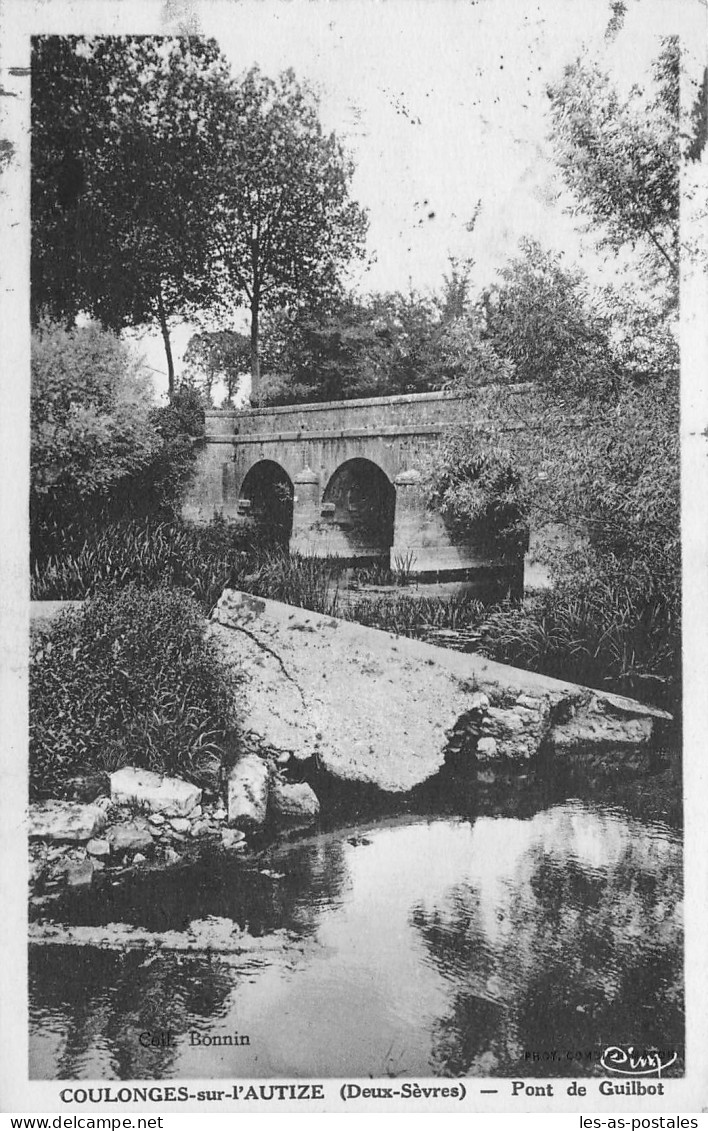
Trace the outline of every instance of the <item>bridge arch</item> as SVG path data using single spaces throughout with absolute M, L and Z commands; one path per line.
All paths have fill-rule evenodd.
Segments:
M 271 459 L 261 459 L 252 465 L 244 477 L 239 494 L 239 512 L 253 522 L 257 527 L 270 535 L 276 540 L 287 545 L 292 534 L 294 489 L 290 477 L 280 464 Z
M 394 535 L 395 488 L 383 470 L 371 460 L 356 456 L 340 464 L 331 476 L 325 488 L 322 499 L 322 515 L 337 531 L 338 552 L 343 556 L 360 557 L 381 557 L 390 553 Z

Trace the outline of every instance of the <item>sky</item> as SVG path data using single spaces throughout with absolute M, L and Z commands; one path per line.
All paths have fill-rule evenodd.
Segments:
M 703 10 L 700 0 L 628 0 L 624 26 L 613 43 L 604 37 L 611 12 L 609 0 L 204 0 L 200 3 L 169 0 L 161 6 L 160 29 L 155 24 L 155 5 L 81 3 L 63 9 L 81 11 L 81 25 L 100 31 L 186 30 L 215 37 L 237 74 L 256 64 L 269 76 L 290 67 L 320 91 L 322 124 L 335 132 L 356 163 L 351 195 L 369 211 L 368 270 L 354 272 L 350 282 L 361 291 L 438 289 L 452 257 L 473 259 L 472 280 L 475 290 L 494 281 L 498 268 L 514 255 L 523 236 L 530 236 L 584 267 L 596 282 L 602 278 L 604 263 L 595 251 L 593 237 L 583 233 L 583 217 L 568 215 L 569 200 L 554 166 L 546 89 L 580 53 L 598 58 L 622 90 L 646 81 L 662 35 L 683 31 L 687 42 L 701 42 Z M 138 334 L 158 391 L 166 390 L 166 367 L 159 333 Z M 173 330 L 177 368 L 194 327 L 186 325 Z M 243 312 L 234 311 L 234 326 L 246 329 Z

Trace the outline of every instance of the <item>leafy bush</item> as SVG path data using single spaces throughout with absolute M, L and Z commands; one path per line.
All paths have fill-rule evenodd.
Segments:
M 70 331 L 50 323 L 42 323 L 32 338 L 31 445 L 31 547 L 33 560 L 42 560 L 72 539 L 74 544 L 120 518 L 174 513 L 193 466 L 193 443 L 204 431 L 204 412 L 200 396 L 194 389 L 178 389 L 168 407 L 154 406 L 150 379 L 141 362 L 116 335 L 92 325 Z
M 502 553 L 524 553 L 528 545 L 528 526 L 525 520 L 526 503 L 521 476 L 512 459 L 505 454 L 490 450 L 484 451 L 471 445 L 464 428 L 445 438 L 428 475 L 428 496 L 430 505 L 441 513 L 451 531 L 459 538 L 478 540 L 480 536 L 494 539 Z
M 63 613 L 55 622 L 33 634 L 30 676 L 30 788 L 33 796 L 56 796 L 67 777 L 78 773 L 112 770 L 127 763 L 182 776 L 201 784 L 214 785 L 222 750 L 234 722 L 230 712 L 230 681 L 205 638 L 203 614 L 189 594 L 163 587 L 149 590 L 131 586 L 111 595 L 94 598 L 79 611 Z

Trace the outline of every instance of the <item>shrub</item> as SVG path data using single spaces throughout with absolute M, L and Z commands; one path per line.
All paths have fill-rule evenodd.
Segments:
M 231 682 L 206 639 L 204 618 L 195 600 L 187 593 L 162 587 L 151 590 L 130 586 L 119 592 L 89 600 L 80 611 L 62 614 L 56 621 L 33 635 L 30 680 L 30 787 L 33 797 L 55 795 L 68 776 L 130 764 L 179 775 L 203 785 L 213 785 L 224 743 L 234 723 L 230 705 Z
M 92 325 L 70 331 L 46 321 L 34 333 L 32 343 L 31 447 L 31 484 L 30 499 L 31 547 L 34 560 L 44 558 L 66 544 L 67 531 L 75 542 L 90 536 L 112 521 L 149 514 L 173 515 L 194 466 L 193 442 L 205 432 L 202 400 L 194 389 L 179 388 L 168 406 L 154 407 L 150 378 L 141 360 L 115 334 Z

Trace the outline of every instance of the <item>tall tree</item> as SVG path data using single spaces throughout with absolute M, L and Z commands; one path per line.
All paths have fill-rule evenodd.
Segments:
M 226 391 L 225 404 L 232 404 L 242 376 L 249 371 L 250 363 L 250 340 L 245 334 L 229 330 L 199 332 L 193 336 L 188 343 L 184 356 L 185 372 L 184 377 L 189 384 L 204 392 L 208 402 L 212 403 L 214 386 L 222 382 Z
M 591 295 L 588 282 L 581 271 L 564 266 L 561 255 L 546 251 L 534 240 L 522 239 L 519 254 L 499 271 L 501 282 L 483 291 L 480 304 L 484 323 L 482 335 L 498 355 L 513 366 L 515 381 L 536 382 L 562 391 L 571 385 L 578 391 L 594 387 L 613 375 L 609 344 L 609 320 Z
M 662 49 L 654 65 L 654 89 L 647 95 L 636 86 L 622 99 L 605 72 L 581 59 L 566 68 L 562 81 L 548 89 L 553 125 L 553 138 L 562 175 L 579 206 L 600 229 L 605 242 L 616 249 L 629 245 L 644 252 L 649 263 L 675 283 L 678 277 L 679 165 L 679 75 L 680 55 L 677 37 L 664 39 Z
M 204 191 L 203 170 L 216 151 L 222 103 L 218 95 L 229 70 L 214 41 L 195 38 L 42 36 L 33 40 L 32 79 L 32 306 L 36 320 L 45 312 L 72 325 L 80 311 L 88 313 L 112 330 L 149 323 L 159 325 L 165 346 L 170 394 L 174 389 L 174 369 L 170 341 L 170 319 L 210 305 L 213 301 L 206 256 L 213 204 Z
M 353 167 L 334 134 L 326 134 L 321 125 L 316 94 L 298 81 L 290 69 L 273 81 L 254 68 L 230 88 L 225 107 L 223 136 L 213 192 L 220 205 L 213 215 L 210 233 L 215 263 L 226 301 L 250 307 L 252 391 L 257 397 L 260 374 L 260 322 L 261 312 L 304 302 L 316 305 L 323 297 L 338 290 L 342 270 L 353 257 L 362 255 L 367 222 L 365 213 L 349 196 Z

